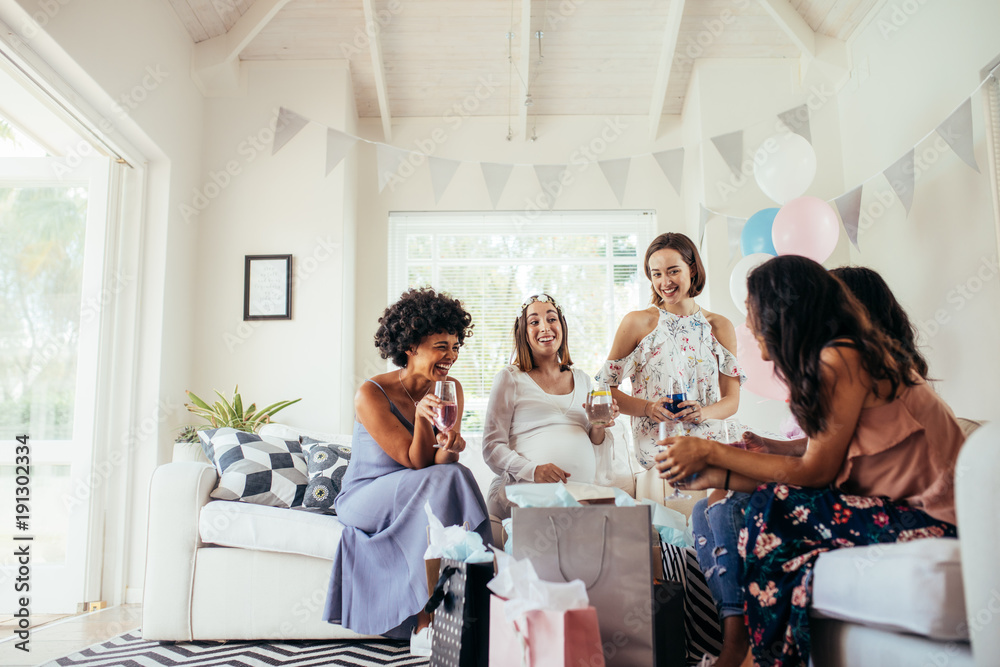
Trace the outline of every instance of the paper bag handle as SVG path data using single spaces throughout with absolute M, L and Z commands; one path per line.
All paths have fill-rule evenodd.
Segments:
M 596 577 L 589 583 L 584 582 L 587 590 L 589 590 L 600 580 L 605 562 L 606 545 L 607 543 L 606 536 L 606 532 L 609 520 L 607 515 L 604 515 L 604 521 L 602 527 L 602 537 L 601 542 L 602 548 L 600 566 Z M 571 580 L 565 573 L 562 566 L 558 535 L 553 517 L 550 514 L 549 520 L 553 530 L 553 534 L 556 536 L 555 543 L 557 560 L 557 564 L 560 574 L 566 582 Z
M 455 566 L 447 566 L 441 571 L 441 575 L 428 601 L 424 607 L 424 612 L 430 614 L 434 613 L 445 597 L 445 593 L 444 589 L 447 582 L 452 575 L 459 571 Z

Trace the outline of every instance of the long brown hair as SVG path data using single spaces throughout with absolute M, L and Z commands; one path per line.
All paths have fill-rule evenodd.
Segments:
M 811 437 L 830 427 L 831 396 L 821 377 L 821 353 L 827 346 L 840 344 L 853 347 L 861 356 L 862 367 L 871 376 L 871 389 L 878 396 L 878 381 L 889 380 L 891 387 L 889 396 L 895 396 L 899 387 L 917 384 L 914 365 L 911 359 L 894 354 L 897 344 L 871 322 L 864 307 L 842 282 L 816 262 L 802 256 L 789 255 L 775 257 L 754 269 L 748 277 L 748 325 L 763 341 L 777 374 L 788 386 L 791 411 L 806 434 Z
M 520 314 L 515 320 L 513 331 L 514 346 L 513 363 L 523 372 L 529 371 L 535 367 L 534 361 L 527 335 L 527 309 L 533 302 L 540 301 L 550 303 L 555 307 L 563 337 L 563 341 L 557 352 L 557 357 L 560 362 L 560 371 L 569 370 L 573 363 L 570 354 L 568 344 L 568 331 L 565 317 L 561 308 L 552 297 L 546 294 L 537 294 L 530 297 L 524 302 Z M 544 301 L 538 297 L 545 297 Z
M 691 279 L 691 285 L 687 296 L 692 297 L 698 296 L 704 288 L 706 283 L 706 273 L 699 253 L 693 241 L 684 234 L 669 232 L 658 236 L 651 242 L 645 254 L 644 267 L 646 277 L 651 281 L 651 274 L 649 266 L 650 259 L 653 254 L 664 249 L 672 249 L 678 252 L 689 268 Z M 659 307 L 662 303 L 662 299 L 651 285 L 651 303 Z

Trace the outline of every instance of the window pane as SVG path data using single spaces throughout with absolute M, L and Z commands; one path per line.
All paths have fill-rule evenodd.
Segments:
M 637 256 L 637 240 L 636 235 L 616 235 L 612 237 L 613 252 L 613 256 L 618 257 L 633 257 Z
M 12 439 L 16 434 L 29 433 L 35 440 L 70 439 L 72 435 L 78 337 L 81 314 L 81 293 L 87 198 L 86 189 L 71 187 L 0 188 L 0 439 Z
M 508 235 L 439 235 L 439 257 L 446 260 L 476 258 L 481 259 L 502 259 L 525 260 L 581 258 L 598 258 L 605 257 L 607 253 L 607 239 L 605 235 L 580 235 L 538 236 L 522 235 L 513 233 Z
M 407 239 L 407 255 L 408 259 L 432 259 L 432 235 L 409 235 Z
M 431 285 L 432 281 L 433 271 L 432 267 L 428 265 L 414 265 L 407 268 L 407 288 L 416 288 Z
M 33 564 L 61 564 L 66 561 L 70 506 L 64 501 L 73 497 L 69 465 L 31 465 L 29 530 L 26 534 L 32 535 L 31 559 Z M 16 510 L 13 492 L 16 487 L 16 468 L 12 465 L 0 465 L 0 488 L 10 491 L 9 501 L 0 504 L 0 541 L 6 544 L 13 544 Z M 0 559 L 0 566 L 16 564 L 11 552 L 5 550 L 4 557 Z

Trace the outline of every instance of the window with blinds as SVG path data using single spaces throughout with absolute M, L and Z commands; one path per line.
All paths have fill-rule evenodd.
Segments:
M 473 317 L 474 335 L 467 340 L 452 373 L 463 385 L 465 397 L 464 433 L 480 433 L 494 375 L 510 362 L 513 346 L 512 329 L 524 298 L 541 291 L 553 295 L 567 317 L 569 349 L 575 365 L 593 376 L 606 360 L 617 327 L 626 312 L 647 306 L 650 294 L 641 263 L 655 228 L 655 214 L 650 211 L 574 212 L 543 212 L 530 222 L 518 213 L 391 213 L 389 220 L 389 303 L 394 302 L 402 292 L 411 287 L 430 286 L 460 299 Z

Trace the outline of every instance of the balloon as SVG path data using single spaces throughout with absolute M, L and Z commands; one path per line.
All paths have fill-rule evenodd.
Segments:
M 731 295 L 735 304 L 742 314 L 746 315 L 747 313 L 745 302 L 748 296 L 747 277 L 751 270 L 768 260 L 773 256 L 765 253 L 754 253 L 741 258 L 734 267 L 730 279 L 730 287 Z
M 789 395 L 787 385 L 775 375 L 773 362 L 763 360 L 757 341 L 745 323 L 736 326 L 737 354 L 740 367 L 748 378 L 742 387 L 764 398 L 782 401 L 787 401 Z
M 755 253 L 765 253 L 771 255 L 777 255 L 772 240 L 772 223 L 779 210 L 778 208 L 767 208 L 759 211 L 751 216 L 747 221 L 742 232 L 740 242 L 741 253 L 745 256 Z
M 815 153 L 810 143 L 800 135 L 792 133 L 771 136 L 757 150 L 754 160 L 754 170 L 755 178 L 760 188 L 769 198 L 781 204 L 800 196 L 808 189 L 815 177 L 817 164 Z
M 795 199 L 784 205 L 777 214 L 772 225 L 772 241 L 779 255 L 795 254 L 807 257 L 821 263 L 828 259 L 836 247 L 839 236 L 840 227 L 837 215 L 829 204 L 817 197 L 808 196 Z

